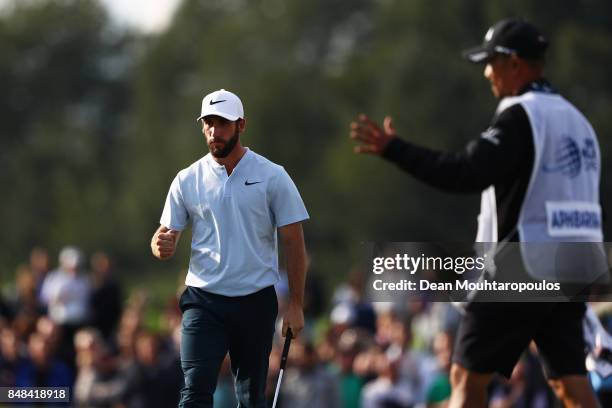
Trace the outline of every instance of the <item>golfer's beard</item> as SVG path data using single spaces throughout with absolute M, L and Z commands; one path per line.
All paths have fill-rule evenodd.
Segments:
M 229 155 L 236 145 L 239 139 L 239 132 L 236 128 L 234 135 L 224 144 L 222 148 L 216 149 L 211 146 L 209 148 L 211 155 L 217 158 L 224 158 Z

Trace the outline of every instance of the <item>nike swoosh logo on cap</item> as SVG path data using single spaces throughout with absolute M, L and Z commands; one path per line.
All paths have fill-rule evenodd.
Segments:
M 210 105 L 214 105 L 218 103 L 224 102 L 227 100 L 212 101 L 211 99 L 210 104 Z

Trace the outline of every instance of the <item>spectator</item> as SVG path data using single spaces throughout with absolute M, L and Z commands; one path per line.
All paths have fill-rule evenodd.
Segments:
M 359 408 L 361 391 L 365 380 L 354 372 L 354 361 L 359 352 L 365 347 L 365 343 L 370 336 L 367 332 L 353 329 L 349 329 L 342 333 L 338 342 L 336 361 L 339 369 L 340 387 L 341 407 L 346 408 Z
M 33 333 L 29 339 L 28 345 L 29 357 L 17 368 L 15 385 L 19 387 L 67 387 L 72 386 L 73 380 L 73 374 L 68 366 L 53 356 L 50 350 L 49 344 L 45 341 L 42 335 L 38 333 Z
M 448 404 L 451 392 L 450 376 L 450 372 L 453 342 L 453 338 L 451 334 L 447 332 L 439 332 L 435 337 L 433 343 L 433 348 L 438 367 L 438 372 L 434 377 L 432 382 L 427 391 L 426 398 L 427 408 L 445 408 Z
M 27 265 L 20 265 L 17 269 L 16 273 L 15 290 L 12 294 L 13 295 L 9 302 L 10 302 L 12 311 L 11 316 L 23 313 L 31 315 L 39 315 L 44 313 L 44 309 L 40 305 L 38 300 L 36 282 L 33 274 Z
M 350 308 L 350 323 L 352 327 L 361 328 L 374 334 L 376 330 L 376 315 L 371 303 L 364 300 L 364 287 L 366 278 L 362 272 L 358 269 L 354 269 L 349 273 L 348 281 L 336 288 L 332 297 L 332 301 L 336 307 L 341 306 L 339 310 L 347 306 Z
M 41 293 L 42 285 L 50 269 L 50 262 L 49 255 L 47 249 L 40 247 L 35 247 L 30 250 L 29 264 L 29 268 L 33 276 L 35 284 L 36 290 L 36 295 L 40 304 L 40 297 Z
M 409 345 L 411 341 L 410 330 L 410 321 L 405 321 L 394 310 L 380 316 L 378 326 L 377 339 L 385 349 L 384 354 L 378 356 L 374 365 L 379 378 L 364 387 L 362 400 L 364 408 L 384 407 L 388 404 L 394 404 L 399 407 L 408 407 L 425 401 L 425 396 L 435 370 L 435 363 L 432 357 L 426 354 L 410 350 Z
M 158 336 L 146 331 L 142 331 L 136 336 L 135 360 L 126 367 L 126 374 L 127 388 L 124 401 L 127 408 L 163 408 L 177 406 L 179 401 L 180 391 L 182 384 L 180 367 L 175 359 L 168 358 L 160 353 L 160 340 Z
M 314 347 L 309 343 L 304 343 L 298 338 L 294 342 L 290 351 L 290 362 L 286 371 L 282 386 L 282 405 L 287 407 L 298 408 L 337 408 L 340 404 L 339 388 L 338 379 L 323 366 L 318 360 Z
M 322 338 L 318 341 L 316 346 L 317 354 L 321 362 L 325 364 L 331 364 L 335 361 L 337 353 L 337 345 L 339 337 L 341 336 L 343 332 L 335 332 L 336 327 L 330 325 L 321 335 Z
M 372 367 L 376 374 L 376 378 L 364 386 L 362 394 L 361 406 L 364 408 L 388 408 L 386 407 L 411 408 L 415 400 L 414 396 L 410 389 L 400 382 L 399 371 L 401 360 L 400 355 L 389 353 L 379 353 L 373 354 Z
M 8 387 L 16 385 L 16 381 L 15 374 L 20 366 L 25 361 L 24 351 L 20 345 L 18 339 L 13 330 L 7 327 L 0 328 L 0 387 Z
M 364 380 L 364 384 L 367 384 L 376 380 L 379 375 L 379 369 L 381 360 L 385 358 L 383 349 L 378 343 L 372 343 L 363 351 L 357 354 L 355 358 L 353 368 L 354 372 Z
M 422 350 L 428 350 L 433 344 L 438 333 L 449 331 L 454 333 L 457 330 L 461 316 L 457 308 L 448 303 L 442 302 L 428 302 L 419 300 L 410 302 L 407 307 L 408 313 L 412 316 L 411 323 L 411 329 L 413 334 L 412 347 Z
M 11 324 L 13 330 L 19 342 L 26 343 L 31 334 L 36 331 L 36 325 L 38 317 L 36 313 L 29 311 L 20 310 L 14 318 Z
M 68 246 L 62 249 L 59 256 L 59 267 L 48 274 L 43 283 L 41 294 L 41 299 L 47 306 L 49 315 L 53 321 L 63 326 L 66 331 L 67 337 L 71 338 L 78 327 L 84 324 L 88 317 L 88 306 L 90 287 L 88 280 L 80 274 L 83 256 L 79 248 Z
M 8 303 L 4 298 L 3 294 L 0 291 L 0 323 L 8 321 L 12 319 L 13 317 L 12 311 L 8 304 Z
M 116 346 L 119 356 L 123 363 L 133 361 L 135 354 L 135 346 L 136 336 L 142 327 L 142 308 L 139 306 L 129 306 L 123 311 L 116 337 Z
M 61 327 L 47 316 L 40 316 L 36 323 L 36 332 L 39 333 L 48 344 L 51 355 L 52 354 L 67 365 L 72 369 L 76 369 L 75 360 L 75 353 L 71 338 L 65 336 Z
M 87 328 L 77 331 L 74 340 L 77 357 L 78 373 L 73 390 L 73 397 L 76 406 L 84 408 L 109 408 L 118 406 L 126 391 L 126 381 L 118 367 L 117 360 L 111 356 L 99 331 L 93 328 Z
M 409 348 L 412 342 L 411 329 L 411 321 L 395 316 L 392 319 L 390 329 L 390 338 L 391 342 L 386 355 L 399 355 L 400 360 L 399 365 L 399 381 L 404 387 L 410 391 L 413 396 L 415 403 L 422 403 L 425 401 L 426 393 L 436 372 L 436 361 L 430 353 L 416 350 Z
M 122 303 L 122 298 L 120 285 L 114 277 L 112 271 L 112 264 L 110 256 L 106 252 L 98 251 L 91 258 L 91 269 L 92 287 L 89 305 L 91 325 L 99 329 L 105 339 L 110 339 L 112 334 L 115 330 L 121 316 Z

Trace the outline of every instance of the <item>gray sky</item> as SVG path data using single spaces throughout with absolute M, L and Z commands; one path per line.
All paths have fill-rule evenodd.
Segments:
M 112 17 L 120 24 L 127 24 L 138 28 L 146 32 L 154 32 L 164 29 L 167 25 L 181 0 L 99 0 L 108 8 Z M 36 0 L 0 0 L 0 9 L 16 1 L 38 1 Z

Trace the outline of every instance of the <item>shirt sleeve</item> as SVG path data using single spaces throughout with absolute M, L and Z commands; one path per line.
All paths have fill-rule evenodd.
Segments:
M 287 172 L 282 168 L 271 184 L 270 199 L 269 205 L 274 218 L 276 227 L 280 227 L 309 219 L 309 215 L 297 188 Z
M 160 224 L 172 230 L 181 231 L 186 228 L 189 221 L 189 216 L 181 192 L 180 179 L 178 174 L 174 179 L 171 185 L 167 196 L 162 214 L 160 220 Z
M 532 133 L 529 121 L 523 107 L 519 103 L 503 111 L 500 115 L 495 117 L 490 127 L 481 133 L 480 137 L 468 143 L 461 152 L 442 152 L 416 145 L 398 138 L 393 139 L 382 156 L 391 161 L 420 180 L 432 186 L 448 191 L 460 193 L 470 193 L 482 191 L 491 185 L 502 182 L 512 177 L 520 166 L 526 165 L 532 158 Z

